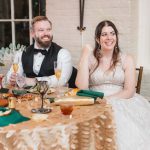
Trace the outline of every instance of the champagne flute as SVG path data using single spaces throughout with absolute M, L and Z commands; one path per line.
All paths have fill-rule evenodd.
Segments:
M 59 80 L 61 76 L 61 63 L 59 63 L 56 61 L 54 61 L 54 67 L 55 75 L 58 81 L 59 81 Z
M 13 62 L 12 68 L 13 66 L 13 72 L 17 75 L 18 70 L 19 68 L 19 64 L 18 66 L 19 62 L 19 58 L 17 59 Z M 15 82 L 15 87 L 16 89 L 17 85 Z
M 18 74 L 16 78 L 16 82 L 20 89 L 22 89 L 25 84 L 25 77 Z
M 56 61 L 54 61 L 54 69 L 55 75 L 58 81 L 57 87 L 58 91 L 57 89 L 58 95 L 59 97 L 59 87 L 60 89 L 59 85 L 60 87 L 59 81 L 61 76 L 62 68 L 61 63 L 59 63 Z
M 16 75 L 17 73 L 17 72 L 19 68 L 19 67 L 18 63 L 15 63 L 14 61 L 13 66 L 13 70 Z

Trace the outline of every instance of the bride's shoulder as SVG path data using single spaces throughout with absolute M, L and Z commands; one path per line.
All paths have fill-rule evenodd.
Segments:
M 120 54 L 120 58 L 124 61 L 133 60 L 133 56 L 131 54 L 127 53 L 125 53 L 121 52 Z
M 120 58 L 121 56 L 122 63 L 124 67 L 130 65 L 134 65 L 132 66 L 136 65 L 134 63 L 134 59 L 133 55 L 132 55 L 128 53 L 120 53 Z

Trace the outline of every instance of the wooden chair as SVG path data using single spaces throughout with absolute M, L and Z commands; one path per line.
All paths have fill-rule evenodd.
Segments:
M 138 67 L 140 68 L 136 68 L 137 74 L 137 82 L 136 89 L 136 93 L 140 94 L 141 84 L 143 71 L 143 66 Z

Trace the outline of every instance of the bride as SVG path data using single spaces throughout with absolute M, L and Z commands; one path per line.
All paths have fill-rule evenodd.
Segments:
M 76 80 L 76 85 L 81 89 L 88 89 L 88 88 L 92 90 L 104 92 L 104 99 L 107 103 L 111 104 L 113 109 L 116 126 L 117 137 L 116 141 L 117 141 L 118 150 L 150 150 L 150 115 L 150 104 L 145 98 L 140 95 L 135 93 L 136 77 L 135 69 L 135 65 L 133 59 L 130 55 L 121 52 L 118 43 L 118 31 L 115 25 L 111 21 L 105 20 L 97 25 L 95 32 L 95 48 L 93 49 L 88 45 L 84 46 L 79 65 L 78 72 Z

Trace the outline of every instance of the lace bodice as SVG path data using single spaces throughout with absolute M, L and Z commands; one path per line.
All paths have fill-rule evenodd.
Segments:
M 125 76 L 124 75 L 123 63 L 125 59 L 126 54 L 120 54 L 120 58 L 121 58 L 116 67 L 113 71 L 103 71 L 99 66 L 91 75 L 89 81 L 89 88 L 93 90 L 104 92 L 105 96 L 107 96 L 115 92 L 117 92 L 122 89 L 123 89 L 124 81 Z M 89 69 L 91 69 L 91 68 L 95 62 L 95 58 L 93 57 L 91 57 L 89 63 Z

